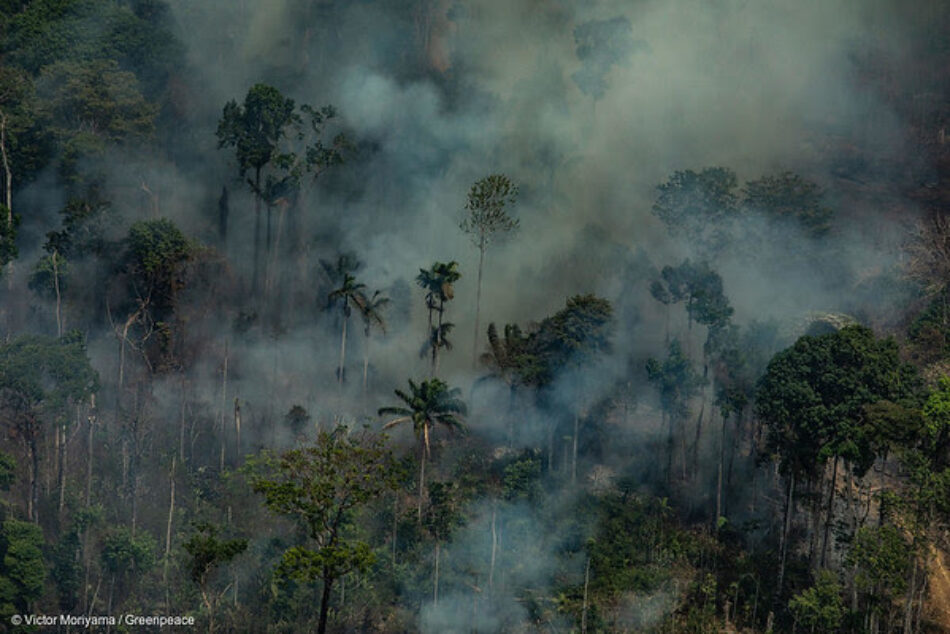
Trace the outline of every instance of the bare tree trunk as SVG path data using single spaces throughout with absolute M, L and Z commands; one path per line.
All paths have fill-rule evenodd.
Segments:
M 170 497 L 169 508 L 166 526 L 166 535 L 163 568 L 163 584 L 165 589 L 166 601 L 165 600 L 167 610 L 170 602 L 169 598 L 167 578 L 171 549 L 171 542 L 173 521 L 175 506 L 175 492 L 176 482 L 175 478 L 176 464 L 176 457 L 173 453 L 169 481 L 170 479 Z
M 721 427 L 719 455 L 717 474 L 716 508 L 714 520 L 714 525 L 718 531 L 719 521 L 722 516 L 722 498 L 723 478 L 725 447 L 725 442 L 726 428 L 728 417 L 723 415 L 721 418 Z
M 57 429 L 56 433 L 60 435 L 61 439 L 59 445 L 58 484 L 57 484 L 59 493 L 58 506 L 58 515 L 61 520 L 64 507 L 65 499 L 67 459 L 67 434 L 65 420 Z M 77 419 L 79 414 L 78 410 L 79 406 L 77 404 Z
M 63 322 L 61 293 L 59 281 L 58 253 L 55 249 L 51 255 L 51 261 L 53 269 L 53 277 L 56 300 L 56 310 L 57 332 L 57 337 L 62 338 L 64 326 Z
M 490 566 L 488 582 L 489 595 L 490 599 L 493 595 L 493 588 L 494 574 L 498 541 L 496 526 L 496 501 L 493 500 L 492 507 L 491 530 L 491 549 Z
M 907 599 L 905 603 L 905 610 L 903 626 L 903 632 L 907 634 L 912 634 L 914 596 L 916 592 L 918 567 L 919 563 L 919 558 L 915 555 L 911 578 L 907 592 Z
M 436 607 L 438 605 L 439 585 L 440 561 L 440 542 L 437 538 L 435 545 L 435 557 L 433 602 Z
M 586 634 L 587 630 L 588 595 L 590 566 L 590 557 L 588 557 L 586 562 L 582 609 L 581 630 L 581 634 Z
M 395 570 L 396 562 L 397 538 L 398 520 L 398 492 L 394 493 L 393 515 L 392 538 L 392 566 Z
M 242 448 L 241 436 L 242 418 L 239 398 L 235 397 L 234 402 L 234 421 L 236 438 L 237 454 L 237 459 L 240 460 Z
M 338 382 L 342 387 L 342 385 L 344 378 L 345 354 L 346 342 L 347 323 L 348 319 L 344 313 L 344 316 L 341 333 L 340 359 L 339 363 Z M 348 301 L 344 297 L 344 302 Z
M 261 167 L 255 168 L 255 224 L 254 247 L 253 261 L 252 284 L 252 288 L 255 293 L 259 290 L 259 272 L 260 250 L 261 218 L 261 192 L 260 187 L 261 171 Z
M 93 470 L 93 462 L 94 452 L 93 448 L 94 438 L 94 430 L 96 422 L 96 394 L 91 394 L 90 412 L 87 418 L 88 427 L 87 448 L 86 483 L 86 495 L 85 502 L 87 509 L 91 506 L 91 494 Z
M 829 491 L 828 505 L 823 537 L 821 555 L 820 559 L 821 567 L 825 567 L 826 563 L 827 549 L 829 541 L 830 528 L 834 515 L 834 502 L 837 485 L 837 476 L 839 457 L 835 456 L 833 467 L 830 493 Z
M 323 580 L 323 589 L 321 599 L 318 625 L 317 634 L 325 634 L 327 626 L 327 621 L 330 598 L 331 598 L 332 582 L 325 573 Z
M 30 497 L 28 507 L 28 516 L 35 524 L 39 524 L 38 513 L 39 481 L 39 452 L 34 431 L 29 435 L 28 444 L 31 462 L 30 463 Z
M 226 418 L 225 409 L 227 389 L 228 370 L 229 362 L 229 344 L 227 340 L 225 341 L 224 358 L 222 368 L 222 376 L 220 408 L 220 438 L 222 462 L 221 466 L 223 471 L 223 458 L 225 453 L 226 433 Z M 240 444 L 238 440 L 238 455 L 240 452 Z
M 365 333 L 364 344 L 363 373 L 362 379 L 363 378 L 362 386 L 364 397 L 368 387 L 368 375 L 369 353 L 370 339 L 371 341 L 369 326 L 367 325 Z
M 792 513 L 794 501 L 794 497 L 795 475 L 793 470 L 789 476 L 789 482 L 787 492 L 787 497 L 781 542 L 780 555 L 780 562 L 776 588 L 776 598 L 780 597 L 782 592 L 784 579 L 788 545 L 788 538 L 790 530 Z
M 577 476 L 578 439 L 579 427 L 579 413 L 574 413 L 574 426 L 572 444 L 573 442 L 572 451 L 572 464 L 571 481 L 572 485 L 576 484 Z
M 424 445 L 422 448 L 420 466 L 419 490 L 418 513 L 418 520 L 421 527 L 422 522 L 422 514 L 424 495 L 425 469 L 426 463 L 426 451 Z
M 473 344 L 473 368 L 477 367 L 478 354 L 477 354 L 480 319 L 480 304 L 483 264 L 485 248 L 484 236 L 479 247 L 479 261 L 477 278 L 476 307 L 474 331 Z

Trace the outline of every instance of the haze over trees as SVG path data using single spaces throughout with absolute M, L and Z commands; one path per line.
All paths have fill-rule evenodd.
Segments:
M 950 144 L 950 8 L 940 2 L 698 3 L 499 1 L 209 3 L 178 0 L 0 0 L 0 619 L 13 633 L 37 630 L 13 619 L 30 615 L 182 615 L 206 632 L 551 632 L 925 634 L 950 631 Z

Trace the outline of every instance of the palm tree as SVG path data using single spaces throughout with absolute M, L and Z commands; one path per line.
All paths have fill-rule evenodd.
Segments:
M 378 415 L 393 415 L 398 416 L 384 425 L 384 429 L 388 429 L 399 424 L 411 422 L 416 436 L 420 443 L 420 463 L 418 516 L 421 524 L 424 489 L 426 460 L 430 453 L 430 432 L 438 423 L 452 430 L 464 431 L 461 417 L 467 413 L 466 405 L 459 397 L 462 391 L 458 388 L 451 388 L 443 381 L 437 378 L 432 378 L 417 384 L 412 379 L 408 380 L 410 389 L 409 394 L 399 389 L 394 390 L 397 397 L 403 402 L 404 406 L 385 407 L 378 409 Z
M 503 339 L 499 336 L 495 324 L 490 322 L 487 332 L 489 346 L 487 351 L 481 355 L 480 360 L 491 373 L 478 381 L 494 379 L 499 380 L 509 387 L 509 403 L 507 417 L 507 442 L 510 447 L 513 441 L 512 411 L 517 387 L 529 383 L 533 358 L 527 348 L 528 340 L 517 324 L 505 324 Z
M 432 348 L 432 373 L 434 377 L 438 364 L 438 350 L 445 346 L 442 342 L 441 337 L 447 330 L 443 328 L 443 318 L 445 306 L 445 302 L 454 298 L 454 291 L 453 284 L 461 277 L 457 262 L 453 261 L 446 263 L 435 262 L 430 270 L 420 269 L 420 273 L 417 277 L 417 283 L 428 292 L 425 296 L 426 304 L 429 314 L 427 337 L 433 333 L 433 311 L 438 312 L 438 327 L 434 330 L 436 341 Z
M 344 273 L 341 286 L 331 292 L 328 296 L 328 302 L 340 301 L 342 307 L 343 315 L 338 382 L 342 385 L 344 374 L 346 339 L 348 317 L 351 313 L 351 304 L 361 309 L 366 300 L 363 294 L 364 284 L 356 282 L 355 277 L 348 273 Z
M 382 314 L 382 309 L 390 302 L 389 298 L 382 295 L 381 291 L 376 290 L 370 298 L 364 298 L 364 300 L 359 306 L 364 322 L 364 332 L 365 338 L 364 345 L 363 388 L 364 394 L 367 387 L 369 352 L 369 342 L 372 328 L 375 324 L 385 335 L 386 329 L 386 324 Z
M 427 354 L 431 354 L 432 371 L 434 376 L 438 371 L 439 360 L 438 353 L 439 349 L 452 350 L 453 346 L 451 342 L 447 339 L 447 335 L 454 329 L 454 323 L 449 322 L 441 323 L 430 328 L 430 334 L 420 350 L 420 358 L 424 358 Z

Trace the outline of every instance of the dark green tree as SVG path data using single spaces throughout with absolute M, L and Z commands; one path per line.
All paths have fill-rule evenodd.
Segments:
M 671 236 L 681 238 L 696 252 L 706 258 L 714 258 L 727 243 L 731 222 L 735 219 L 738 209 L 738 198 L 736 192 L 738 181 L 734 172 L 728 168 L 712 167 L 696 172 L 691 170 L 677 171 L 664 183 L 658 186 L 659 195 L 653 206 L 653 212 L 666 226 Z
M 342 426 L 331 432 L 321 431 L 313 446 L 292 450 L 277 457 L 269 453 L 251 463 L 247 471 L 254 491 L 263 494 L 265 504 L 270 511 L 293 518 L 306 532 L 309 544 L 294 546 L 285 551 L 278 569 L 278 574 L 308 582 L 320 580 L 322 584 L 317 632 L 322 634 L 326 632 L 332 585 L 344 575 L 354 571 L 364 572 L 375 563 L 375 555 L 369 544 L 353 535 L 354 514 L 368 503 L 395 489 L 399 479 L 399 468 L 383 438 L 366 433 L 350 435 Z
M 11 432 L 20 438 L 28 448 L 29 490 L 27 517 L 38 523 L 40 451 L 47 427 L 66 426 L 72 418 L 69 413 L 71 406 L 86 400 L 98 387 L 98 375 L 89 363 L 84 340 L 79 333 L 73 332 L 60 339 L 37 336 L 23 336 L 0 347 L 0 406 Z M 66 486 L 62 480 L 59 487 Z
M 760 214 L 775 226 L 774 239 L 784 239 L 787 235 L 787 228 L 797 227 L 810 237 L 819 237 L 826 234 L 830 228 L 834 212 L 823 204 L 823 192 L 818 185 L 792 172 L 783 172 L 778 174 L 766 176 L 747 183 L 743 188 L 743 196 L 742 205 L 749 213 Z
M 208 633 L 213 633 L 215 610 L 221 595 L 210 586 L 213 572 L 247 550 L 248 543 L 246 539 L 219 539 L 217 526 L 206 523 L 199 523 L 196 527 L 197 531 L 182 545 L 189 557 L 188 568 L 191 579 L 198 586 L 202 599 L 208 612 Z
M 263 84 L 256 84 L 249 89 L 242 105 L 233 100 L 225 105 L 216 131 L 219 148 L 234 147 L 240 178 L 244 178 L 248 171 L 253 172 L 253 179 L 246 179 L 255 197 L 255 235 L 254 239 L 253 288 L 258 289 L 261 232 L 261 205 L 266 196 L 262 175 L 264 169 L 273 162 L 282 165 L 289 165 L 294 159 L 292 154 L 280 152 L 280 143 L 301 120 L 295 112 L 295 104 L 292 99 L 284 97 L 276 88 Z M 275 187 L 273 180 L 270 189 Z

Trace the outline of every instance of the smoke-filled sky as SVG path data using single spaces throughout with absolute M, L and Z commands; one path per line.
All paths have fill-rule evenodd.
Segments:
M 888 4 L 850 1 L 783 3 L 775 1 L 479 2 L 430 2 L 262 3 L 173 3 L 194 77 L 188 102 L 207 129 L 204 169 L 217 163 L 215 176 L 229 177 L 228 152 L 214 150 L 213 126 L 225 100 L 240 98 L 255 81 L 273 83 L 300 102 L 336 105 L 349 135 L 375 149 L 360 156 L 359 179 L 329 172 L 313 213 L 335 218 L 345 245 L 365 259 L 368 284 L 384 286 L 436 260 L 459 259 L 463 273 L 459 297 L 472 297 L 476 252 L 457 228 L 466 191 L 474 180 L 490 172 L 505 172 L 521 185 L 520 233 L 489 253 L 484 294 L 489 319 L 505 321 L 539 318 L 558 306 L 569 293 L 604 290 L 611 271 L 598 270 L 599 259 L 576 239 L 588 227 L 627 250 L 645 249 L 659 267 L 682 256 L 650 211 L 656 186 L 674 170 L 719 165 L 734 168 L 743 180 L 786 169 L 799 170 L 826 187 L 840 212 L 875 218 L 875 209 L 839 209 L 857 203 L 838 191 L 828 167 L 836 158 L 826 139 L 839 137 L 848 147 L 871 148 L 884 160 L 899 161 L 902 155 L 902 124 L 874 94 L 857 83 L 856 52 L 872 49 L 899 56 L 905 47 Z M 606 65 L 606 94 L 596 102 L 581 91 L 571 77 L 583 67 L 575 52 L 574 28 L 583 23 L 623 16 L 629 21 L 631 46 L 617 63 Z M 739 308 L 754 312 L 773 305 L 769 281 L 744 280 L 740 289 L 727 278 L 727 290 Z M 866 253 L 865 236 L 842 235 L 838 236 L 861 268 L 880 266 L 891 253 Z M 469 309 L 462 298 L 452 316 L 464 333 Z M 193 200 L 214 200 L 221 184 L 206 178 L 210 192 Z M 803 298 L 794 293 L 778 310 L 790 310 Z

